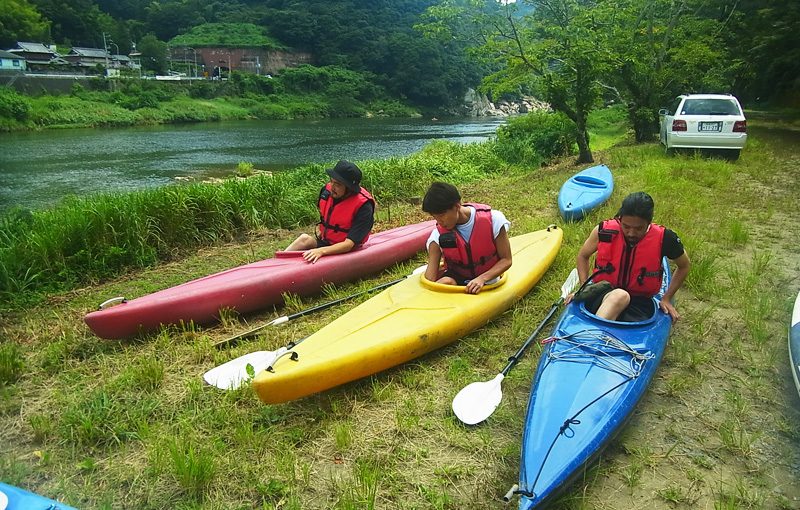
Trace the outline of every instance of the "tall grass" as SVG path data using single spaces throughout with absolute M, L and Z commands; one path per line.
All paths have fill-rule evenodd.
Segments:
M 245 179 L 232 178 L 220 184 L 196 183 L 128 193 L 111 193 L 82 198 L 69 198 L 55 208 L 33 212 L 16 208 L 0 218 L 0 298 L 19 303 L 24 295 L 34 298 L 34 291 L 59 291 L 114 276 L 130 268 L 149 266 L 197 247 L 235 239 L 255 229 L 290 228 L 316 220 L 316 196 L 326 177 L 323 165 L 316 164 L 273 175 L 258 175 Z M 526 129 L 536 132 L 537 126 L 524 124 L 499 140 L 465 146 L 447 142 L 434 142 L 412 156 L 361 163 L 365 176 L 363 185 L 372 191 L 380 206 L 389 206 L 394 200 L 421 195 L 432 180 L 444 180 L 459 184 L 476 181 L 498 172 L 508 172 L 520 167 L 504 159 L 509 144 L 513 146 L 529 138 Z M 560 154 L 561 149 L 545 147 L 540 139 L 538 152 L 526 160 L 517 154 L 513 159 L 527 165 Z M 561 143 L 552 126 L 547 125 L 549 143 Z

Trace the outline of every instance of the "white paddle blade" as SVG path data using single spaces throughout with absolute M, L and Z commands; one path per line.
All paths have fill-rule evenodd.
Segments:
M 208 384 L 224 390 L 236 390 L 251 379 L 247 369 L 248 365 L 251 366 L 255 375 L 269 366 L 282 354 L 286 351 L 286 347 L 281 347 L 278 351 L 258 351 L 247 354 L 229 361 L 206 372 L 203 377 Z
M 474 425 L 483 421 L 489 417 L 498 406 L 502 398 L 502 393 L 501 384 L 504 376 L 501 372 L 491 381 L 471 383 L 462 389 L 455 397 L 452 403 L 452 409 L 459 420 L 468 425 Z
M 566 298 L 572 291 L 576 287 L 579 282 L 579 278 L 578 273 L 576 268 L 573 268 L 561 288 L 561 298 Z

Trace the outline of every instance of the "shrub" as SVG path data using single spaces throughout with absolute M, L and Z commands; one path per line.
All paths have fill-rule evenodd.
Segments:
M 0 118 L 12 119 L 19 122 L 23 122 L 27 120 L 31 109 L 31 104 L 28 98 L 19 94 L 15 91 L 7 87 L 0 87 Z
M 500 156 L 507 161 L 513 163 L 533 163 L 537 165 L 547 162 L 558 156 L 568 155 L 574 153 L 575 126 L 567 117 L 560 113 L 534 112 L 526 115 L 510 119 L 508 123 L 497 131 L 497 149 Z

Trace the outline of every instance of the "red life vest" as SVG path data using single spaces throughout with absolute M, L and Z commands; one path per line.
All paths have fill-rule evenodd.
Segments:
M 441 237 L 439 245 L 442 251 L 448 271 L 460 279 L 468 280 L 477 277 L 495 265 L 499 258 L 494 241 L 492 225 L 491 209 L 488 205 L 480 204 L 463 204 L 475 208 L 475 215 L 473 229 L 468 244 L 457 230 L 449 231 L 437 225 L 440 235 L 450 233 L 454 234 L 456 247 L 442 248 Z
M 331 184 L 327 183 L 321 190 L 318 205 L 320 213 L 320 238 L 332 244 L 336 244 L 345 240 L 352 226 L 354 218 L 359 208 L 369 201 L 375 208 L 375 201 L 368 191 L 361 186 L 358 193 L 353 193 L 335 203 L 331 193 Z M 360 243 L 366 242 L 369 237 L 369 233 Z
M 598 247 L 595 265 L 597 269 L 608 267 L 612 272 L 603 272 L 594 277 L 594 281 L 607 281 L 617 288 L 625 289 L 632 295 L 651 297 L 656 295 L 661 288 L 663 272 L 662 263 L 662 246 L 665 227 L 651 223 L 647 233 L 635 246 L 629 247 L 626 242 L 618 219 L 605 220 L 600 226 Z

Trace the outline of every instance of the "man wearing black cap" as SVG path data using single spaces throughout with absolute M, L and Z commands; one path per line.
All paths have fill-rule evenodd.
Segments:
M 361 187 L 362 172 L 355 164 L 342 159 L 332 168 L 326 170 L 331 180 L 321 189 L 318 202 L 320 214 L 319 233 L 314 237 L 303 233 L 285 250 L 290 251 L 304 250 L 303 258 L 312 264 L 324 256 L 345 253 L 364 243 L 368 238 L 374 222 L 375 201 L 368 191 Z

